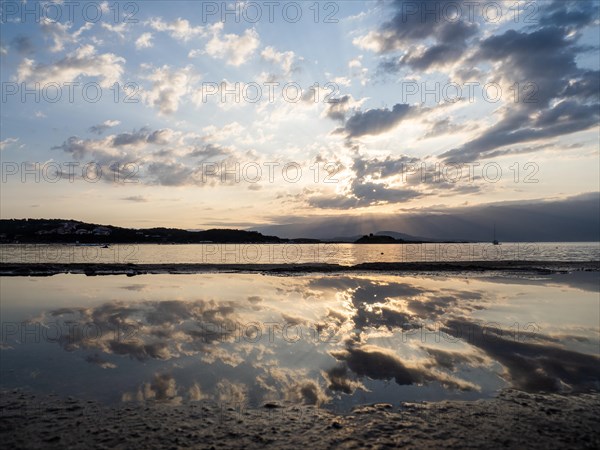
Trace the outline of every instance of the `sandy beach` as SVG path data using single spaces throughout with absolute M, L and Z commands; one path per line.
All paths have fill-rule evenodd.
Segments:
M 366 405 L 354 408 L 349 414 L 341 415 L 311 406 L 265 404 L 255 408 L 241 406 L 227 407 L 200 402 L 174 405 L 157 402 L 124 404 L 114 408 L 72 398 L 63 399 L 53 396 L 37 396 L 27 391 L 13 390 L 0 393 L 0 431 L 4 445 L 11 448 L 171 448 L 175 449 L 196 448 L 319 448 L 377 449 L 390 448 L 538 448 L 542 449 L 597 448 L 600 444 L 600 432 L 596 421 L 600 413 L 600 393 L 591 393 L 568 396 L 555 394 L 531 394 L 514 390 L 504 390 L 494 399 L 465 402 L 453 401 Z

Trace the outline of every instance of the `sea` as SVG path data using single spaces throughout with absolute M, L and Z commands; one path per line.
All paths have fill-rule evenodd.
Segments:
M 284 264 L 323 263 L 349 265 L 372 262 L 425 262 L 448 261 L 521 261 L 527 260 L 552 261 L 600 261 L 600 242 L 574 242 L 516 243 L 506 242 L 499 245 L 488 243 L 440 243 L 418 244 L 340 244 L 329 243 L 309 244 L 173 244 L 114 244 L 107 247 L 97 246 L 82 246 L 59 244 L 10 244 L 0 245 L 0 263 L 51 263 L 180 264 L 191 263 L 214 264 Z

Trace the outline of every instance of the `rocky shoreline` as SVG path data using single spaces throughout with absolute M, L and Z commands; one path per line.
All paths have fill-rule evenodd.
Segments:
M 600 261 L 461 261 L 459 262 L 403 262 L 381 263 L 365 263 L 349 266 L 334 264 L 316 264 L 312 263 L 302 264 L 124 264 L 78 263 L 61 264 L 47 263 L 4 263 L 0 265 L 0 276 L 50 276 L 64 273 L 92 275 L 126 275 L 131 276 L 149 274 L 233 273 L 289 274 L 300 273 L 361 273 L 367 272 L 388 273 L 409 273 L 432 272 L 454 273 L 463 272 L 501 272 L 547 274 L 580 271 L 600 271 Z
M 200 402 L 193 402 L 175 405 L 156 402 L 124 403 L 114 407 L 72 398 L 62 399 L 55 396 L 39 396 L 27 391 L 13 390 L 0 393 L 0 435 L 6 448 L 174 448 L 300 448 L 304 447 L 317 448 L 379 449 L 388 448 L 530 448 L 551 449 L 600 447 L 600 430 L 597 426 L 597 419 L 600 415 L 600 394 L 596 392 L 576 395 L 534 394 L 509 389 L 503 391 L 494 399 L 471 401 L 451 401 L 368 405 L 356 407 L 348 414 L 343 415 L 310 406 L 269 403 L 256 408 L 226 407 Z

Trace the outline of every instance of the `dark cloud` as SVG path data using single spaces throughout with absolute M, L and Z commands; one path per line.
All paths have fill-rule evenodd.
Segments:
M 116 147 L 132 145 L 137 145 L 141 144 L 146 143 L 151 135 L 147 128 L 143 128 L 138 131 L 134 131 L 131 133 L 122 133 L 115 136 L 112 143 L 113 146 Z
M 469 336 L 469 343 L 483 350 L 486 354 L 506 367 L 510 381 L 518 389 L 535 392 L 576 391 L 592 389 L 598 389 L 600 382 L 600 360 L 599 356 L 589 355 L 567 350 L 557 345 L 545 345 L 534 342 L 521 342 L 512 336 L 504 336 L 502 330 L 482 326 L 464 319 L 455 319 L 447 322 L 443 331 L 452 336 L 462 338 Z
M 351 169 L 354 173 L 353 177 L 345 192 L 336 195 L 324 194 L 308 189 L 293 197 L 297 200 L 305 202 L 313 207 L 329 209 L 351 209 L 383 204 L 403 203 L 409 200 L 434 194 L 441 195 L 452 195 L 478 192 L 482 186 L 474 183 L 466 181 L 466 175 L 462 181 L 453 182 L 444 180 L 435 177 L 435 168 L 432 164 L 427 165 L 417 158 L 404 155 L 397 156 L 389 156 L 383 159 L 375 158 L 368 159 L 364 156 L 358 154 L 354 157 Z M 398 184 L 400 178 L 403 184 Z M 433 192 L 433 187 L 438 192 Z
M 425 351 L 434 358 L 434 362 L 432 363 L 432 367 L 440 367 L 452 371 L 456 370 L 457 365 L 462 364 L 474 365 L 475 364 L 480 364 L 484 362 L 484 358 L 474 355 L 426 347 L 425 346 Z
M 378 30 L 360 38 L 358 42 L 370 48 L 376 48 L 379 53 L 388 53 L 398 51 L 405 52 L 400 58 L 384 59 L 379 66 L 379 70 L 386 72 L 396 72 L 407 66 L 417 71 L 422 71 L 459 60 L 468 48 L 467 41 L 477 35 L 480 27 L 468 13 L 468 5 L 461 1 L 434 0 L 408 1 L 399 0 L 392 4 L 393 12 L 392 19 L 384 23 Z M 458 18 L 451 15 L 454 11 L 462 12 Z M 428 43 L 426 48 L 419 48 L 414 45 Z
M 148 199 L 147 198 L 140 195 L 136 196 L 131 196 L 122 198 L 121 200 L 139 203 L 143 203 L 148 202 Z
M 156 184 L 168 186 L 180 186 L 188 184 L 195 184 L 195 180 L 194 176 L 196 172 L 193 168 L 188 165 L 182 163 L 160 162 L 156 161 L 149 164 L 147 170 L 153 181 Z
M 345 350 L 331 352 L 336 359 L 345 363 L 349 369 L 359 377 L 366 377 L 376 380 L 393 380 L 400 385 L 410 385 L 437 381 L 445 387 L 453 389 L 472 390 L 476 387 L 466 382 L 427 368 L 407 364 L 398 356 L 390 350 L 372 345 L 359 345 L 351 342 Z M 337 386 L 341 387 L 345 386 L 337 374 Z
M 587 130 L 596 127 L 600 118 L 599 86 L 600 72 L 577 67 L 576 57 L 587 49 L 577 44 L 579 35 L 570 33 L 568 29 L 553 25 L 530 31 L 509 30 L 500 35 L 494 35 L 482 41 L 470 60 L 472 64 L 482 61 L 489 61 L 498 65 L 497 75 L 510 83 L 518 83 L 520 94 L 519 100 L 505 109 L 500 120 L 474 139 L 441 155 L 446 161 L 459 162 L 468 162 L 501 154 L 522 153 L 522 148 L 504 149 L 500 154 L 497 150 L 507 146 L 543 140 Z M 555 22 L 560 20 L 555 15 Z M 563 13 L 562 19 L 567 20 Z
M 354 103 L 353 99 L 351 95 L 345 95 L 337 99 L 332 99 L 328 104 L 327 109 L 325 113 L 326 117 L 336 121 L 343 122 L 345 121 L 346 115 Z
M 351 209 L 372 206 L 372 205 L 394 203 L 401 203 L 411 199 L 420 197 L 424 194 L 412 189 L 391 187 L 385 184 L 378 183 L 366 182 L 355 179 L 350 186 L 350 190 L 347 194 L 334 196 L 328 195 L 313 195 L 309 196 L 305 199 L 310 206 L 319 208 L 330 209 Z
M 478 30 L 478 24 L 465 21 L 464 17 L 453 19 L 443 12 L 451 10 L 446 6 L 450 3 L 458 4 L 465 3 L 461 1 L 441 0 L 431 1 L 427 0 L 415 1 L 410 0 L 393 2 L 395 12 L 391 20 L 383 24 L 378 31 L 370 37 L 378 43 L 382 52 L 387 52 L 404 49 L 407 43 L 420 42 L 430 38 L 438 42 L 444 42 L 452 44 L 464 44 L 465 40 L 475 35 Z M 462 9 L 467 12 L 466 5 L 458 5 Z
M 85 357 L 85 361 L 98 366 L 105 369 L 112 369 L 117 367 L 116 365 L 106 360 L 96 353 L 95 354 L 89 355 Z
M 395 214 L 364 214 L 358 218 L 353 216 L 301 217 L 295 216 L 277 217 L 283 225 L 255 227 L 262 233 L 292 238 L 300 236 L 313 238 L 328 239 L 344 236 L 358 236 L 383 230 L 390 230 L 428 238 L 444 240 L 491 241 L 492 225 L 496 222 L 499 240 L 514 242 L 543 242 L 547 241 L 564 242 L 596 242 L 600 240 L 600 195 L 596 193 L 588 193 L 563 199 L 541 200 L 525 200 L 517 202 L 496 203 L 456 208 L 434 208 L 428 211 L 405 211 Z M 457 245 L 447 247 L 455 251 L 469 251 Z M 496 250 L 502 255 L 502 247 Z M 536 249 L 530 248 L 530 253 Z
M 199 158 L 203 161 L 209 160 L 211 158 L 225 156 L 231 153 L 230 150 L 219 145 L 213 144 L 207 144 L 196 148 L 187 155 L 191 157 Z
M 599 6 L 597 2 L 593 1 L 569 0 L 555 0 L 544 5 L 543 3 L 540 13 L 539 23 L 542 25 L 548 25 L 560 27 L 579 28 L 592 24 L 598 19 L 599 11 Z
M 384 59 L 378 66 L 379 70 L 386 72 L 397 72 L 407 65 L 416 71 L 425 71 L 433 67 L 438 66 L 457 61 L 462 55 L 465 50 L 464 46 L 459 47 L 446 44 L 439 44 L 430 46 L 424 50 L 416 50 L 412 49 L 408 51 L 398 59 Z
M 378 135 L 390 130 L 397 126 L 402 120 L 415 114 L 416 112 L 416 107 L 412 107 L 407 104 L 396 104 L 391 110 L 386 108 L 378 109 L 370 109 L 364 112 L 358 111 L 348 118 L 342 130 L 349 138 L 354 138 L 366 135 Z
M 349 372 L 346 364 L 339 364 L 324 372 L 324 377 L 328 380 L 329 384 L 328 388 L 333 391 L 338 391 L 349 395 L 354 393 L 356 389 L 364 388 L 364 386 L 358 381 L 352 378 L 352 376 Z
M 518 112 L 511 110 L 506 113 L 503 119 L 483 132 L 483 134 L 459 148 L 444 152 L 440 157 L 449 162 L 470 162 L 499 155 L 496 150 L 505 146 L 547 139 L 590 129 L 597 126 L 600 116 L 600 103 L 587 105 L 565 100 L 547 109 L 537 112 L 537 116 L 531 116 L 527 111 L 522 109 Z M 522 153 L 521 149 L 511 150 L 511 153 Z M 530 147 L 530 149 L 546 148 L 542 147 Z M 508 154 L 507 150 L 500 154 Z

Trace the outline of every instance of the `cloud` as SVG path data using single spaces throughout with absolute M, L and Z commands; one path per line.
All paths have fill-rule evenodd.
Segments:
M 206 54 L 215 58 L 224 59 L 227 65 L 239 66 L 245 63 L 258 47 L 260 43 L 258 33 L 253 29 L 246 29 L 242 35 L 230 34 L 221 35 L 224 25 L 220 22 L 211 27 L 212 37 L 206 45 L 205 50 Z
M 191 86 L 195 79 L 190 66 L 176 71 L 165 65 L 152 71 L 152 73 L 145 78 L 152 81 L 152 87 L 143 91 L 142 94 L 147 104 L 158 109 L 161 114 L 168 115 L 172 114 L 178 110 L 181 100 L 191 91 Z
M 103 29 L 105 29 L 111 32 L 116 34 L 121 40 L 125 39 L 125 37 L 124 33 L 129 23 L 125 22 L 118 24 L 114 24 L 114 25 L 109 23 L 103 22 L 101 25 Z
M 96 49 L 91 45 L 87 44 L 80 47 L 57 62 L 48 64 L 36 64 L 34 60 L 26 58 L 22 61 L 17 70 L 17 81 L 22 82 L 37 82 L 41 84 L 54 83 L 62 84 L 75 81 L 81 77 L 96 77 L 100 79 L 99 83 L 101 87 L 108 88 L 121 79 L 123 72 L 123 66 L 125 59 L 112 53 L 97 54 Z
M 358 111 L 348 118 L 342 130 L 349 138 L 354 138 L 369 135 L 376 135 L 384 133 L 391 130 L 401 123 L 405 118 L 413 116 L 416 112 L 416 108 L 406 104 L 395 104 L 391 110 L 386 108 L 378 109 L 370 109 L 364 112 Z
M 379 67 L 385 71 L 395 72 L 404 66 L 409 66 L 416 70 L 423 70 L 457 61 L 464 54 L 468 47 L 467 41 L 478 33 L 479 25 L 475 22 L 468 22 L 469 14 L 464 13 L 468 9 L 467 2 L 439 0 L 429 1 L 398 0 L 392 4 L 392 17 L 389 21 L 385 22 L 376 30 L 354 39 L 353 43 L 360 48 L 383 54 L 399 51 L 405 52 L 398 60 L 387 60 Z M 464 12 L 461 16 L 457 18 L 449 17 L 444 11 L 453 10 L 446 7 L 448 3 L 454 4 L 453 8 L 460 8 Z M 428 41 L 432 41 L 430 45 L 422 45 Z
M 121 198 L 121 200 L 139 203 L 144 203 L 148 202 L 148 199 L 146 197 L 138 195 L 139 196 L 132 196 Z
M 147 32 L 142 34 L 141 34 L 135 42 L 136 49 L 140 49 L 151 48 L 153 47 L 153 43 L 152 41 L 153 37 L 152 33 Z
M 388 156 L 384 159 L 368 158 L 357 153 L 354 157 L 350 170 L 353 174 L 342 173 L 344 180 L 348 180 L 349 184 L 342 190 L 333 195 L 329 192 L 324 193 L 317 190 L 305 189 L 301 194 L 291 197 L 302 201 L 313 207 L 331 209 L 349 209 L 384 204 L 403 203 L 409 200 L 435 194 L 439 195 L 445 195 L 473 193 L 479 191 L 481 187 L 473 183 L 474 177 L 469 181 L 464 178 L 455 182 L 442 181 L 435 178 L 435 170 L 432 165 L 428 170 L 425 164 L 420 159 L 404 155 L 396 157 Z M 443 194 L 436 192 L 443 189 Z
M 51 20 L 46 17 L 42 17 L 40 21 L 40 25 L 42 32 L 47 39 L 53 40 L 53 44 L 50 48 L 50 51 L 54 53 L 64 50 L 66 44 L 77 44 L 79 38 L 83 32 L 91 29 L 95 25 L 91 22 L 87 22 L 75 32 L 70 32 L 73 24 L 68 22 L 64 23 Z
M 452 162 L 467 162 L 514 153 L 521 153 L 520 149 L 509 149 L 503 152 L 496 150 L 509 145 L 542 140 L 587 130 L 597 126 L 600 116 L 600 103 L 585 105 L 572 101 L 564 100 L 547 109 L 531 113 L 525 110 L 506 110 L 502 119 L 497 123 L 487 129 L 478 137 L 468 142 L 461 147 L 447 151 L 440 155 L 442 159 Z M 546 148 L 542 147 L 528 147 L 532 151 Z
M 449 150 L 441 155 L 446 161 L 459 162 L 469 162 L 476 159 L 524 152 L 519 147 L 502 149 L 506 146 L 545 140 L 595 128 L 600 120 L 600 94 L 597 89 L 600 71 L 578 68 L 576 60 L 577 56 L 586 51 L 585 47 L 578 44 L 578 33 L 573 34 L 567 27 L 550 25 L 531 31 L 509 30 L 499 35 L 493 35 L 481 41 L 477 49 L 469 59 L 471 64 L 483 61 L 495 63 L 495 75 L 504 81 L 506 87 L 517 85 L 521 93 L 520 100 L 501 109 L 499 121 L 485 130 L 477 137 L 459 147 Z M 529 146 L 530 151 L 543 150 L 544 146 Z M 554 20 L 563 21 L 569 19 L 562 14 Z
M 355 100 L 352 96 L 348 94 L 343 96 L 338 99 L 332 99 L 327 103 L 327 107 L 324 112 L 325 117 L 327 117 L 333 120 L 341 122 L 345 122 L 348 112 L 357 108 L 361 106 L 364 100 Z
M 584 391 L 597 388 L 600 371 L 600 358 L 595 355 L 590 355 L 568 350 L 556 344 L 549 345 L 538 342 L 521 342 L 512 336 L 503 336 L 502 330 L 487 326 L 483 327 L 464 318 L 450 319 L 443 328 L 443 332 L 455 337 L 465 339 L 465 333 L 470 333 L 469 343 L 483 350 L 489 357 L 503 365 L 508 370 L 507 377 L 515 388 L 531 392 Z
M 522 200 L 517 202 L 497 202 L 465 207 L 439 207 L 426 210 L 407 210 L 392 214 L 364 214 L 359 218 L 348 215 L 341 215 L 322 217 L 277 216 L 278 221 L 286 225 L 261 226 L 256 228 L 262 233 L 292 238 L 299 236 L 325 239 L 343 236 L 354 236 L 383 230 L 400 231 L 404 233 L 444 240 L 462 240 L 490 242 L 493 224 L 495 223 L 500 241 L 519 242 L 548 242 L 552 241 L 587 242 L 597 242 L 600 238 L 600 195 L 596 192 L 563 198 Z M 540 250 L 535 243 L 526 249 L 532 258 L 541 256 Z M 489 258 L 494 258 L 506 255 L 500 246 Z M 467 255 L 469 250 L 457 244 L 452 248 Z M 540 228 L 539 223 L 544 223 L 544 227 Z
M 230 150 L 221 146 L 217 144 L 210 144 L 210 143 L 195 148 L 195 149 L 188 154 L 189 157 L 199 158 L 203 161 L 210 160 L 214 161 L 214 158 L 219 157 L 226 156 L 232 153 Z
M 205 31 L 204 27 L 200 26 L 193 27 L 188 20 L 179 18 L 171 22 L 165 22 L 160 18 L 154 18 L 145 23 L 153 29 L 160 32 L 167 32 L 173 38 L 181 41 L 186 42 L 195 37 L 200 37 L 205 35 Z
M 89 132 L 100 135 L 104 133 L 107 129 L 111 128 L 120 124 L 121 122 L 117 120 L 106 120 L 101 124 L 95 125 L 89 128 Z
M 472 383 L 458 379 L 441 372 L 411 363 L 405 362 L 391 350 L 373 345 L 361 345 L 350 342 L 345 350 L 331 352 L 332 356 L 345 363 L 350 370 L 360 377 L 366 377 L 377 380 L 393 380 L 399 385 L 410 385 L 436 381 L 448 388 L 468 391 L 478 389 Z M 339 380 L 341 371 L 337 375 L 337 385 L 343 387 Z
M 15 143 L 19 142 L 19 138 L 6 138 L 8 139 L 1 140 L 0 143 L 0 151 L 4 150 L 5 149 Z
M 104 369 L 113 369 L 117 367 L 116 364 L 110 362 L 106 360 L 100 356 L 96 353 L 96 354 L 86 356 L 85 361 L 98 366 Z
M 310 206 L 319 208 L 334 209 L 350 209 L 370 206 L 379 204 L 400 203 L 420 197 L 424 194 L 414 189 L 400 188 L 391 186 L 385 183 L 375 183 L 362 181 L 355 179 L 351 184 L 349 191 L 345 194 L 341 195 L 316 195 L 308 196 L 307 201 Z
M 267 46 L 261 53 L 261 56 L 265 61 L 279 65 L 285 74 L 291 74 L 295 57 L 295 53 L 293 51 L 281 52 L 277 52 L 275 48 L 271 46 Z

